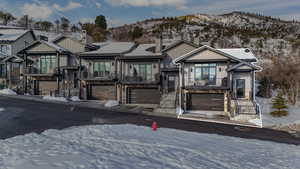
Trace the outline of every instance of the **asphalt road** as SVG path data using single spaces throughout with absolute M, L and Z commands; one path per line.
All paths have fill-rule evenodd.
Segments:
M 300 145 L 300 138 L 298 138 L 285 132 L 270 130 L 272 129 L 264 129 L 245 127 L 239 127 L 231 125 L 219 124 L 185 120 L 181 120 L 173 118 L 149 116 L 140 114 L 136 114 L 103 110 L 67 105 L 63 104 L 47 103 L 19 99 L 9 98 L 0 95 L 0 139 L 8 138 L 33 132 L 40 133 L 48 129 L 62 129 L 74 126 L 92 125 L 111 124 L 130 124 L 141 125 L 150 127 L 153 121 L 157 122 L 159 127 L 169 128 L 202 133 L 210 133 L 222 135 L 238 137 L 251 139 L 255 139 Z

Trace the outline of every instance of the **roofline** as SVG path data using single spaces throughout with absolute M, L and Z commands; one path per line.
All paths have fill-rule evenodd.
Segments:
M 28 30 L 16 39 L 14 40 L 0 40 L 0 42 L 7 42 L 11 43 L 15 42 L 26 35 L 26 34 L 30 32 L 33 36 L 34 40 L 36 40 L 37 39 L 32 29 L 31 29 L 29 30 Z
M 46 43 L 45 43 L 41 40 L 37 40 L 35 41 L 31 44 L 26 47 L 25 47 L 17 52 L 18 53 L 22 53 L 29 48 L 30 48 L 37 44 L 38 43 L 42 43 L 46 45 L 51 48 L 55 49 L 57 53 L 58 52 L 62 54 L 69 54 L 72 52 L 68 51 L 61 51 L 54 48 L 50 45 Z M 50 53 L 53 51 L 39 51 L 37 52 L 25 52 L 28 53 Z
M 165 49 L 161 51 L 164 52 L 165 52 L 169 50 L 174 48 L 183 43 L 185 43 L 192 46 L 196 48 L 199 48 L 201 46 L 194 44 L 194 43 L 183 40 L 179 40 L 181 41 L 178 41 L 172 44 L 168 47 Z
M 178 58 L 173 61 L 174 64 L 178 64 L 178 62 L 186 58 L 191 56 L 196 53 L 202 51 L 200 50 L 206 49 L 210 50 L 227 57 L 231 59 L 235 60 L 241 63 L 243 63 L 251 67 L 253 66 L 252 64 L 248 63 L 247 62 L 226 53 L 219 50 L 206 45 L 203 46 L 188 53 Z

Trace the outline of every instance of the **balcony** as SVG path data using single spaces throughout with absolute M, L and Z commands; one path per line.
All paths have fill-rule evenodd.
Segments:
M 34 76 L 32 75 L 41 76 L 47 76 L 47 75 L 51 76 L 55 75 L 57 71 L 54 69 L 50 71 L 45 73 L 46 72 L 43 72 L 39 69 L 35 67 L 28 67 L 24 69 L 24 74 Z
M 83 71 L 85 72 L 82 72 L 81 80 L 92 80 L 107 81 L 112 81 L 117 79 L 117 77 L 116 73 L 107 71 L 105 72 L 96 72 L 90 73 L 92 72 Z
M 122 80 L 122 83 L 135 84 L 156 84 L 160 82 L 160 77 L 159 73 L 156 74 L 150 77 L 141 76 L 137 75 L 133 76 L 135 75 L 125 75 Z
M 185 84 L 185 88 L 198 89 L 228 89 L 229 87 L 228 82 L 226 77 L 224 78 L 217 78 L 210 80 L 193 80 L 189 79 L 187 83 Z

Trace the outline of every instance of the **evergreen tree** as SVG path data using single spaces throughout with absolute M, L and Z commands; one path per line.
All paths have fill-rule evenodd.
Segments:
M 95 22 L 96 26 L 97 26 L 105 30 L 107 29 L 107 22 L 105 16 L 101 15 L 100 15 L 96 17 Z
M 270 114 L 277 117 L 286 116 L 288 115 L 288 111 L 284 110 L 288 108 L 287 104 L 286 106 L 286 101 L 281 93 L 277 93 L 279 94 L 272 100 L 272 108 L 277 110 L 274 111 Z

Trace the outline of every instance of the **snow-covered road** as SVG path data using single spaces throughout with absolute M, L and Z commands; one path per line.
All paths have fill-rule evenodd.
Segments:
M 300 147 L 296 146 L 263 141 L 243 139 L 239 138 L 209 134 L 202 134 L 169 129 L 160 129 L 154 133 L 150 128 L 131 125 L 105 125 L 101 126 L 91 126 L 72 128 L 61 130 L 50 130 L 46 131 L 40 135 L 36 134 L 30 134 L 23 136 L 19 136 L 4 140 L 0 140 L 0 169 L 80 169 L 85 168 L 89 169 L 106 168 L 124 169 L 145 168 L 188 168 L 237 169 L 269 168 L 292 169 L 298 169 L 300 165 Z

